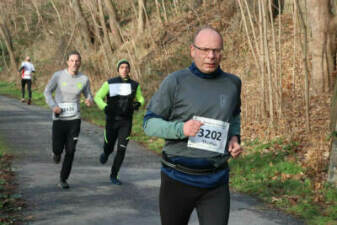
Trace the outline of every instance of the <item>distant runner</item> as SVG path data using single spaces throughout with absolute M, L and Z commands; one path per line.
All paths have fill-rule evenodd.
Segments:
M 235 158 L 241 154 L 242 150 L 240 146 L 240 105 L 241 80 L 236 76 L 222 71 L 219 65 L 222 57 L 223 39 L 219 32 L 209 26 L 199 30 L 194 36 L 190 49 L 190 54 L 194 61 L 190 67 L 174 72 L 166 77 L 151 100 L 144 118 L 144 130 L 147 135 L 164 138 L 166 142 L 163 149 L 162 158 L 161 181 L 159 201 L 160 205 L 160 213 L 162 225 L 187 225 L 192 211 L 196 208 L 200 225 L 224 225 L 228 223 L 230 203 L 229 182 L 229 170 L 227 161 L 229 157 Z
M 92 97 L 89 80 L 87 76 L 79 72 L 79 69 L 81 65 L 81 56 L 77 51 L 73 51 L 68 54 L 67 61 L 68 68 L 54 73 L 51 79 L 45 88 L 44 95 L 47 103 L 53 112 L 52 139 L 53 160 L 57 165 L 60 161 L 62 152 L 65 148 L 65 154 L 60 175 L 60 179 L 59 186 L 64 189 L 69 188 L 67 181 L 70 174 L 80 130 L 81 119 L 80 118 L 80 96 L 82 92 L 85 97 L 85 103 L 89 108 L 92 104 Z M 56 97 L 51 96 L 54 92 Z
M 29 56 L 28 55 L 25 59 L 25 61 L 23 61 L 19 69 L 19 73 L 21 73 L 21 81 L 22 93 L 22 97 L 21 102 L 25 102 L 25 87 L 27 83 L 28 98 L 29 96 L 27 103 L 29 105 L 31 104 L 32 94 L 31 88 L 32 84 L 32 73 L 36 72 L 35 71 L 34 65 L 31 62 L 31 60 Z
M 100 156 L 99 160 L 104 165 L 107 161 L 109 156 L 113 151 L 116 140 L 118 139 L 117 152 L 115 156 L 110 175 L 110 179 L 113 184 L 120 185 L 123 183 L 118 179 L 118 173 L 123 162 L 132 127 L 132 119 L 134 110 L 138 110 L 140 106 L 144 105 L 144 100 L 139 83 L 129 78 L 130 68 L 130 64 L 126 59 L 122 59 L 117 64 L 117 71 L 119 75 L 118 77 L 112 78 L 105 82 L 103 84 L 96 94 L 94 100 L 100 109 L 105 111 L 106 121 L 103 152 Z M 105 98 L 107 102 L 103 102 Z

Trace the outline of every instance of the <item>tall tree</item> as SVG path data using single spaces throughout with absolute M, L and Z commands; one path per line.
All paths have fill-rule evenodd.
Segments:
M 92 33 L 91 29 L 90 31 L 89 23 L 84 15 L 81 4 L 80 0 L 72 0 L 73 9 L 75 13 L 76 19 L 79 25 L 80 34 L 84 41 L 85 46 L 87 47 L 91 46 L 91 45 L 94 41 Z
M 120 31 L 121 31 L 119 22 L 118 22 L 116 9 L 115 8 L 111 1 L 112 0 L 104 0 L 105 5 L 109 14 L 109 18 L 110 28 L 114 38 L 114 41 L 118 47 L 120 45 L 123 43 L 123 39 L 121 34 Z
M 331 16 L 329 10 L 329 4 L 330 0 L 319 0 L 321 1 L 313 0 L 307 0 L 307 7 L 309 16 L 309 20 L 311 29 L 311 37 L 310 47 L 312 55 L 312 69 L 311 86 L 313 95 L 318 95 L 324 91 L 324 80 L 328 75 L 328 69 L 326 61 L 325 53 L 327 42 L 327 30 L 329 22 Z
M 145 27 L 145 16 L 146 10 L 145 6 L 146 0 L 138 0 L 138 34 L 140 34 L 144 31 Z
M 14 50 L 12 42 L 12 37 L 9 29 L 8 28 L 8 27 L 2 12 L 0 12 L 0 37 L 4 40 L 10 60 L 10 65 L 13 69 L 17 69 L 17 65 L 15 57 Z
M 109 35 L 108 33 L 106 24 L 105 19 L 103 7 L 102 0 L 98 0 L 98 4 L 99 14 L 100 21 L 104 36 L 103 38 L 105 46 L 103 47 L 107 47 L 109 54 L 111 54 L 112 48 Z
M 332 99 L 331 118 L 331 130 L 332 136 L 331 134 L 332 139 L 330 155 L 330 161 L 328 175 L 328 181 L 336 184 L 337 186 L 337 83 L 336 81 L 334 93 Z

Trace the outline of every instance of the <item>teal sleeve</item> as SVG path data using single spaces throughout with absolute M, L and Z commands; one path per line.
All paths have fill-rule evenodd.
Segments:
M 144 127 L 144 131 L 146 135 L 150 136 L 154 136 L 166 139 L 182 139 L 186 137 L 183 131 L 183 127 L 184 123 L 183 122 L 173 121 L 166 121 L 160 118 L 150 118 L 145 122 Z
M 104 100 L 107 95 L 109 91 L 109 87 L 108 82 L 105 82 L 102 86 L 97 92 L 94 98 L 95 103 L 96 103 L 99 108 L 99 109 L 104 110 L 104 108 L 108 105 L 106 104 L 108 103 L 104 102 Z
M 138 101 L 141 105 L 142 106 L 143 106 L 145 101 L 141 91 L 140 85 L 138 85 L 136 92 L 136 96 L 135 96 L 137 103 Z
M 229 132 L 228 136 L 230 137 L 235 136 L 240 136 L 240 132 L 241 120 L 240 114 L 239 114 L 235 116 L 228 122 L 230 123 Z

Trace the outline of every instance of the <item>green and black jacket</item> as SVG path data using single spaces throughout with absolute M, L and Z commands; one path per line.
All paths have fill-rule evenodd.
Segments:
M 95 96 L 94 100 L 100 109 L 106 111 L 107 119 L 122 118 L 126 118 L 132 119 L 133 112 L 134 110 L 133 106 L 134 102 L 139 102 L 141 106 L 144 105 L 144 98 L 142 95 L 141 89 L 139 83 L 129 78 L 124 80 L 120 77 L 116 77 L 108 80 L 109 81 L 104 82 L 102 86 L 98 91 Z M 126 93 L 121 90 L 121 86 L 130 88 L 132 90 Z

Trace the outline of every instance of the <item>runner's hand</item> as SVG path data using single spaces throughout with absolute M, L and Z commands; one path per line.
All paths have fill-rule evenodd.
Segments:
M 141 103 L 139 102 L 133 102 L 133 108 L 134 110 L 138 110 L 141 105 Z
M 107 116 L 109 114 L 109 110 L 108 106 L 105 106 L 104 111 L 104 112 Z
M 92 105 L 92 101 L 89 99 L 85 99 L 85 103 L 87 107 L 90 107 Z
M 229 143 L 228 150 L 232 157 L 235 158 L 239 156 L 242 152 L 243 150 L 240 145 L 236 136 L 233 136 L 230 141 Z
M 190 120 L 186 122 L 185 122 L 183 127 L 183 131 L 185 136 L 194 136 L 198 133 L 200 128 L 203 124 L 203 123 L 197 120 Z
M 53 108 L 53 112 L 56 114 L 60 114 L 62 111 L 62 109 L 60 107 L 56 106 Z

